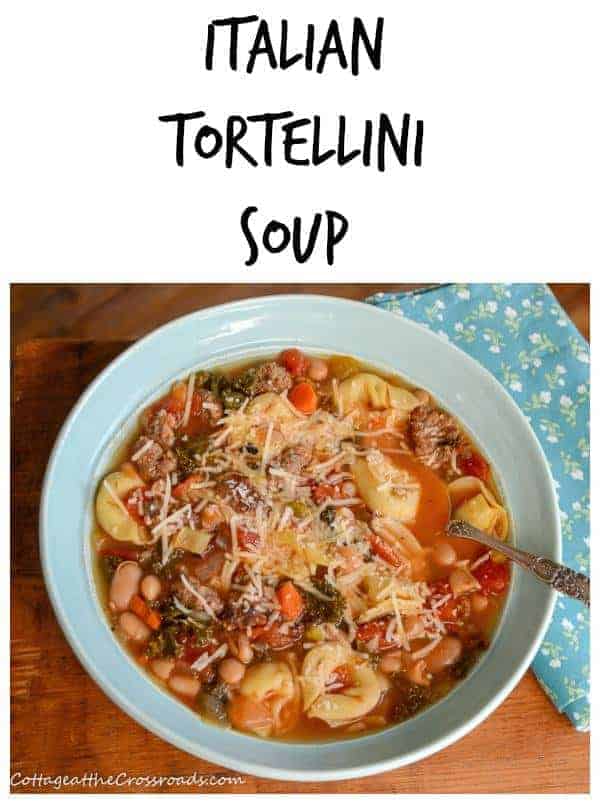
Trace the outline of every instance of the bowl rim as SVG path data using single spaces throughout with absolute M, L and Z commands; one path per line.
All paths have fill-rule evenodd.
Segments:
M 76 631 L 62 607 L 52 573 L 48 548 L 48 509 L 53 477 L 62 447 L 67 440 L 72 426 L 89 399 L 119 366 L 154 340 L 159 340 L 168 329 L 174 329 L 187 320 L 205 318 L 230 310 L 240 310 L 257 305 L 267 305 L 304 300 L 317 303 L 352 308 L 389 319 L 391 312 L 364 302 L 320 294 L 289 293 L 256 296 L 199 309 L 170 320 L 135 341 L 109 363 L 83 391 L 71 409 L 56 438 L 48 460 L 42 486 L 39 511 L 39 540 L 41 564 L 46 588 L 56 617 L 71 648 L 86 671 L 112 701 L 142 726 L 183 751 L 229 769 L 265 778 L 300 782 L 342 780 L 377 774 L 416 762 L 441 750 L 460 739 L 474 729 L 499 706 L 519 682 L 531 663 L 549 626 L 557 596 L 553 590 L 548 593 L 535 635 L 523 657 L 498 690 L 477 713 L 442 737 L 432 739 L 424 746 L 401 756 L 378 761 L 368 761 L 337 769 L 307 770 L 280 769 L 257 762 L 224 755 L 204 744 L 200 747 L 149 716 L 145 711 L 134 706 L 114 688 L 110 678 L 100 672 L 89 659 L 79 642 Z M 550 467 L 539 441 L 518 405 L 492 373 L 468 353 L 412 319 L 401 316 L 402 325 L 426 331 L 453 350 L 477 372 L 485 377 L 527 427 L 538 459 L 538 466 L 553 502 L 553 539 L 547 550 L 555 560 L 561 561 L 560 514 Z

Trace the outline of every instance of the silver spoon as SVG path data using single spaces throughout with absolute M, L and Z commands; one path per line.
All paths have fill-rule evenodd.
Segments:
M 503 554 L 522 567 L 530 571 L 541 581 L 549 585 L 557 591 L 563 594 L 583 602 L 586 606 L 590 607 L 590 579 L 584 575 L 557 563 L 548 558 L 517 549 L 476 528 L 462 520 L 451 520 L 447 527 L 446 531 L 449 535 L 476 541 Z

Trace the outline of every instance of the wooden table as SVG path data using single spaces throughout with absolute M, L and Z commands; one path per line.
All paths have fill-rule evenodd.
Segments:
M 314 293 L 360 300 L 380 290 L 392 291 L 419 288 L 424 284 L 347 284 L 343 283 L 311 284 L 207 284 L 115 285 L 103 284 L 59 285 L 13 285 L 11 296 L 11 316 L 13 343 L 21 343 L 30 338 L 65 336 L 90 339 L 138 338 L 166 322 L 195 310 L 239 299 L 276 293 Z M 589 285 L 560 283 L 550 286 L 560 302 L 583 335 L 589 340 Z
M 149 733 L 123 713 L 101 691 L 77 662 L 55 619 L 43 583 L 39 559 L 37 523 L 40 485 L 51 446 L 61 425 L 77 397 L 101 369 L 128 345 L 129 341 L 84 341 L 77 339 L 30 340 L 16 345 L 13 354 L 12 417 L 11 674 L 11 771 L 18 779 L 38 773 L 53 777 L 67 774 L 73 778 L 93 771 L 104 777 L 122 772 L 134 776 L 205 776 L 205 781 L 190 787 L 118 787 L 118 792 L 167 790 L 171 792 L 406 792 L 410 793 L 505 792 L 569 793 L 589 791 L 589 738 L 576 732 L 564 717 L 557 713 L 529 671 L 501 707 L 471 734 L 438 754 L 406 768 L 359 780 L 301 785 L 243 776 L 238 783 L 215 784 L 216 776 L 237 777 L 234 773 L 188 755 Z M 117 792 L 117 788 L 101 784 L 93 787 L 78 785 L 62 789 L 71 792 Z M 14 785 L 14 792 L 54 792 L 51 787 L 36 788 Z

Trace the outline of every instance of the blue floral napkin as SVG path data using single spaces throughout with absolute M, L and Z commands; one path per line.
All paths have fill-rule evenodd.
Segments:
M 545 284 L 516 284 L 510 285 L 470 284 L 443 286 L 410 293 L 379 293 L 367 299 L 369 303 L 416 321 L 457 345 L 485 366 L 507 389 L 527 417 L 543 448 L 551 468 L 559 500 L 562 529 L 563 562 L 576 570 L 589 574 L 589 390 L 589 347 Z M 560 712 L 564 712 L 579 731 L 589 730 L 589 611 L 579 603 L 560 596 L 557 602 L 551 624 L 533 664 L 533 669 L 539 681 Z

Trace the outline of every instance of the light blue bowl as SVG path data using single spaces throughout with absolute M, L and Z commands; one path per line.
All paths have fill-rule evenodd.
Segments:
M 81 397 L 59 434 L 46 472 L 40 514 L 41 557 L 48 591 L 62 628 L 82 664 L 111 699 L 146 728 L 189 753 L 244 773 L 297 781 L 341 779 L 372 774 L 417 761 L 449 745 L 480 723 L 512 690 L 532 660 L 548 624 L 555 597 L 551 591 L 517 568 L 501 624 L 491 647 L 469 678 L 439 703 L 409 721 L 379 733 L 352 740 L 315 744 L 268 742 L 209 725 L 153 683 L 136 666 L 112 635 L 98 601 L 92 578 L 90 543 L 93 495 L 118 443 L 132 431 L 139 409 L 193 369 L 275 352 L 295 344 L 310 351 L 352 354 L 380 368 L 390 370 L 427 389 L 465 424 L 493 463 L 511 513 L 518 546 L 560 560 L 559 517 L 550 473 L 536 438 L 514 402 L 490 374 L 460 350 L 416 324 L 364 304 L 326 297 L 294 295 L 253 299 L 197 312 L 168 324 L 135 344 L 106 368 Z

